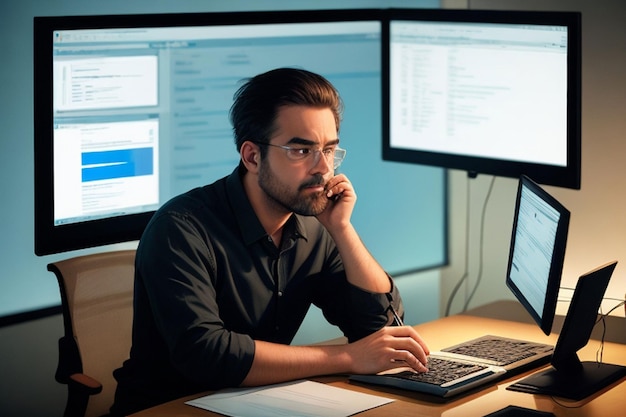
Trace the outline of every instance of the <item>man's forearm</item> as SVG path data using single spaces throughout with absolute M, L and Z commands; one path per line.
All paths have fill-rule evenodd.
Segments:
M 343 230 L 339 232 L 331 233 L 336 244 L 342 259 L 348 281 L 354 285 L 367 291 L 375 293 L 388 293 L 391 289 L 391 284 L 388 276 L 383 269 L 366 248 L 353 226 L 351 224 Z
M 255 340 L 255 357 L 251 368 L 241 386 L 254 386 L 270 384 L 322 375 L 351 372 L 351 358 L 346 352 L 346 346 L 335 345 L 313 346 L 296 346 L 277 344 Z
M 375 373 L 397 367 L 398 361 L 420 372 L 427 372 L 426 364 L 429 351 L 421 336 L 410 326 L 386 326 L 354 343 L 331 345 L 299 346 L 283 345 L 260 341 L 255 341 L 255 355 L 252 366 L 241 386 L 254 386 L 277 383 L 323 375 L 359 373 L 366 374 Z

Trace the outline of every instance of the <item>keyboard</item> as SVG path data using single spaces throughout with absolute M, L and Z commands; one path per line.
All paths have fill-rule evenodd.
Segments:
M 553 351 L 553 346 L 545 344 L 537 343 L 491 335 L 487 335 L 471 340 L 465 341 L 461 343 L 436 352 L 431 352 L 428 364 L 429 371 L 425 373 L 417 373 L 407 368 L 398 368 L 372 375 L 350 375 L 351 381 L 368 383 L 398 388 L 445 398 L 449 398 L 472 389 L 507 376 L 511 376 L 526 370 L 548 363 Z
M 428 372 L 420 373 L 404 368 L 398 368 L 372 375 L 351 375 L 349 379 L 355 382 L 361 382 L 403 389 L 426 394 L 430 394 L 439 397 L 446 398 L 485 384 L 496 379 L 505 374 L 504 368 L 490 365 L 469 362 L 464 360 L 431 355 L 428 362 Z
M 395 377 L 407 379 L 440 386 L 444 387 L 453 384 L 461 382 L 466 377 L 470 375 L 474 375 L 478 372 L 486 370 L 489 366 L 462 362 L 445 358 L 431 357 L 428 362 L 428 372 L 418 373 L 411 371 L 405 371 L 395 374 Z
M 444 352 L 480 359 L 485 361 L 490 364 L 505 367 L 512 364 L 536 357 L 550 355 L 553 350 L 553 346 L 544 344 L 525 341 L 523 340 L 511 339 L 493 336 L 486 336 L 466 342 L 441 350 Z

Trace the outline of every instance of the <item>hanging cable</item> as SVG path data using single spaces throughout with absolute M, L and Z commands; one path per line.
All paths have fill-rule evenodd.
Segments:
M 595 324 L 602 322 L 602 334 L 599 347 L 596 353 L 596 362 L 602 363 L 603 356 L 604 344 L 606 333 L 606 319 L 613 311 L 622 306 L 626 304 L 626 301 L 622 300 L 617 305 L 610 309 L 607 313 L 603 314 L 600 312 L 599 317 Z
M 484 233 L 485 219 L 486 209 L 495 181 L 496 176 L 493 176 L 486 196 L 483 204 L 481 216 L 480 230 L 479 247 L 479 269 L 477 277 L 476 282 L 468 298 L 467 298 L 462 311 L 466 311 L 471 300 L 475 294 L 479 286 L 480 282 L 482 278 L 483 268 L 484 237 Z
M 467 279 L 469 267 L 469 236 L 470 226 L 469 228 L 470 220 L 470 178 L 468 174 L 466 185 L 466 222 L 465 235 L 466 239 L 465 246 L 465 270 L 463 274 L 456 284 L 451 293 L 448 299 L 445 312 L 445 317 L 449 316 L 451 308 L 452 303 L 457 293 L 463 282 Z

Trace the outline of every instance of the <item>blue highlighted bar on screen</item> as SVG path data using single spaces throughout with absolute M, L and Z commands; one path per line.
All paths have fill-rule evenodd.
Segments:
M 82 153 L 82 181 L 85 182 L 130 177 L 148 175 L 153 175 L 154 150 L 150 147 L 141 148 L 107 151 Z

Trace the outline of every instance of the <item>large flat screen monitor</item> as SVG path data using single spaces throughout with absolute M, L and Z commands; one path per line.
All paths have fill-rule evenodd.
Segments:
M 467 10 L 419 10 L 391 9 L 383 27 L 383 88 L 385 109 L 383 115 L 383 157 L 387 160 L 417 163 L 467 171 L 472 176 L 482 173 L 516 178 L 525 173 L 538 183 L 580 189 L 581 174 L 581 15 L 577 12 L 535 12 Z
M 34 26 L 35 254 L 44 255 L 138 239 L 154 211 L 170 198 L 198 186 L 206 185 L 233 171 L 239 161 L 228 116 L 234 93 L 244 79 L 277 67 L 298 67 L 322 74 L 337 87 L 346 107 L 340 133 L 341 144 L 349 153 L 340 170 L 349 176 L 359 195 L 359 206 L 352 218 L 368 248 L 392 274 L 440 266 L 447 262 L 446 222 L 446 171 L 440 168 L 386 162 L 380 157 L 381 129 L 381 9 L 350 9 L 346 10 L 314 10 L 35 17 Z M 394 207 L 394 215 L 381 222 L 371 222 L 389 207 Z M 380 190 L 386 188 L 391 177 L 397 186 L 381 197 Z
M 40 255 L 138 239 L 153 212 L 172 196 L 213 181 L 230 172 L 239 163 L 228 118 L 228 110 L 240 81 L 277 66 L 299 65 L 310 69 L 311 62 L 325 47 L 329 52 L 338 47 L 365 48 L 369 39 L 379 49 L 380 24 L 364 10 L 350 12 L 254 12 L 42 17 L 34 20 L 35 63 L 35 252 Z M 344 62 L 334 61 L 323 67 L 326 72 L 339 71 Z
M 569 227 L 570 213 L 565 207 L 530 178 L 523 176 L 519 179 L 506 279 L 506 285 L 528 312 L 545 334 L 550 334 L 553 324 L 561 279 Z

